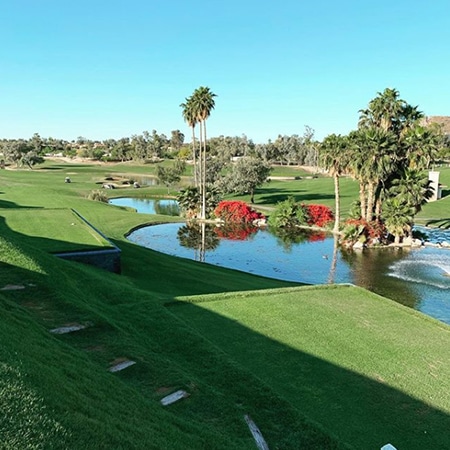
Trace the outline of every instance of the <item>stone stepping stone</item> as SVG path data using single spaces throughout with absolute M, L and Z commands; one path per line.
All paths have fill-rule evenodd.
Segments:
M 65 334 L 74 332 L 82 330 L 88 327 L 86 325 L 76 324 L 72 324 L 50 330 L 50 333 L 57 334 Z
M 190 396 L 190 394 L 183 390 L 179 390 L 161 399 L 160 401 L 163 406 L 167 406 L 176 402 L 182 399 L 186 398 Z
M 108 370 L 110 372 L 118 372 L 123 370 L 131 366 L 136 364 L 136 362 L 131 360 L 123 360 L 121 361 L 116 363 L 111 366 Z
M 0 290 L 4 291 L 17 290 L 21 290 L 25 289 L 25 286 L 21 285 L 15 285 L 9 284 L 7 285 L 6 285 L 2 288 Z
M 269 450 L 268 444 L 266 442 L 261 432 L 257 426 L 250 417 L 249 415 L 245 415 L 244 418 L 248 426 L 257 446 L 259 450 Z

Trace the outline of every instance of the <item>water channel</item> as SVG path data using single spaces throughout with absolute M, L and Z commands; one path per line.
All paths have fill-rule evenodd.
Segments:
M 366 249 L 361 251 L 351 251 L 340 248 L 332 236 L 321 233 L 302 233 L 293 237 L 276 235 L 265 229 L 242 230 L 221 228 L 213 226 L 205 227 L 203 237 L 200 226 L 194 227 L 180 222 L 146 227 L 134 231 L 128 236 L 129 240 L 145 247 L 168 254 L 244 271 L 255 274 L 290 281 L 314 284 L 341 283 L 352 283 L 394 300 L 444 322 L 450 325 L 450 249 L 425 246 L 417 249 L 403 248 Z M 450 241 L 450 230 L 424 230 L 434 242 Z M 140 211 L 135 198 L 133 203 L 121 206 L 131 206 Z M 149 212 L 148 199 L 145 208 L 142 212 Z

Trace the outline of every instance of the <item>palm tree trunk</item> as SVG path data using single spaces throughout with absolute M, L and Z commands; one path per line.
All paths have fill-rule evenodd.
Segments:
M 334 283 L 335 276 L 337 264 L 338 246 L 339 240 L 338 242 L 338 237 L 335 233 L 334 237 L 333 254 L 332 261 L 328 278 L 328 283 L 330 284 Z
M 192 144 L 193 148 L 192 149 L 193 155 L 194 175 L 194 186 L 197 187 L 198 187 L 197 171 L 196 164 L 196 155 L 195 136 L 195 126 L 192 126 Z
M 205 119 L 201 122 L 203 122 L 203 150 L 202 173 L 202 177 L 203 175 L 202 182 L 202 220 L 206 219 L 206 139 L 206 119 Z
M 360 180 L 359 198 L 360 200 L 361 218 L 365 218 L 367 214 L 366 209 L 366 195 L 365 182 L 362 180 Z
M 199 152 L 198 171 L 198 175 L 199 179 L 198 180 L 199 188 L 200 192 L 201 204 L 200 218 L 203 218 L 203 184 L 204 186 L 203 180 L 204 176 L 202 168 L 203 168 L 203 131 L 202 124 L 200 121 L 199 132 Z
M 339 176 L 336 172 L 334 175 L 335 201 L 335 221 L 333 231 L 334 233 L 338 233 L 339 231 L 340 217 L 340 191 L 339 180 Z
M 381 210 L 382 202 L 381 197 L 378 197 L 376 201 L 375 210 L 375 218 L 378 222 L 380 220 L 381 214 Z
M 374 196 L 374 184 L 373 180 L 368 182 L 367 197 L 367 213 L 365 219 L 366 217 L 367 222 L 373 221 L 372 220 L 373 216 Z

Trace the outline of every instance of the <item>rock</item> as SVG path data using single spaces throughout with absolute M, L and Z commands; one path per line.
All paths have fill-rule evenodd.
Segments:
M 260 430 L 254 422 L 250 417 L 249 415 L 245 415 L 244 418 L 255 441 L 256 446 L 260 450 L 269 450 L 269 449 L 268 445 L 263 436 Z
M 21 285 L 13 285 L 9 284 L 7 285 L 6 285 L 2 288 L 0 290 L 4 291 L 11 290 L 20 290 L 25 289 L 25 286 Z
M 365 246 L 366 245 L 362 242 L 358 241 L 354 243 L 352 248 L 355 249 L 363 249 Z
M 68 325 L 54 329 L 50 330 L 50 333 L 57 334 L 66 334 L 74 332 L 79 331 L 86 328 L 86 326 L 84 325 L 78 324 L 74 324 L 72 325 Z
M 165 397 L 160 401 L 163 406 L 166 406 L 174 403 L 184 398 L 188 398 L 190 394 L 183 390 L 179 390 Z
M 124 360 L 122 361 L 117 363 L 111 366 L 108 370 L 110 372 L 117 372 L 125 369 L 135 364 L 136 364 L 136 362 L 131 360 Z
M 412 247 L 421 247 L 423 244 L 422 240 L 418 239 L 412 239 L 412 244 L 411 242 Z

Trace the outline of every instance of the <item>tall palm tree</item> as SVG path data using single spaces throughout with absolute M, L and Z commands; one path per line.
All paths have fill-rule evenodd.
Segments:
M 373 219 L 375 204 L 377 199 L 375 194 L 380 193 L 380 185 L 386 181 L 395 168 L 397 141 L 395 135 L 391 132 L 375 127 L 362 128 L 352 133 L 353 152 L 350 165 L 354 173 L 359 180 L 360 186 L 361 216 L 369 222 Z
M 348 168 L 348 139 L 344 136 L 332 134 L 326 137 L 321 144 L 319 151 L 319 155 L 322 166 L 330 172 L 334 179 L 335 199 L 335 221 L 333 230 L 334 234 L 339 232 L 340 216 L 340 196 L 339 177 Z
M 399 119 L 406 104 L 404 101 L 399 98 L 399 92 L 395 89 L 386 88 L 382 93 L 378 92 L 377 96 L 369 102 L 368 108 L 360 111 L 359 128 L 373 127 L 380 128 L 386 131 L 396 131 L 400 121 Z
M 200 148 L 201 146 L 200 155 L 200 165 L 201 169 L 200 172 L 202 199 L 202 205 L 201 218 L 206 219 L 206 143 L 207 139 L 206 128 L 206 122 L 215 106 L 215 99 L 216 95 L 207 87 L 201 86 L 195 90 L 191 97 L 193 110 L 195 112 L 197 121 L 200 123 Z
M 195 127 L 197 123 L 197 116 L 193 104 L 192 97 L 188 97 L 185 102 L 180 104 L 180 106 L 182 109 L 182 114 L 184 119 L 192 131 L 192 150 L 194 169 L 194 186 L 198 188 L 198 180 L 196 166 L 196 144 L 195 131 Z

